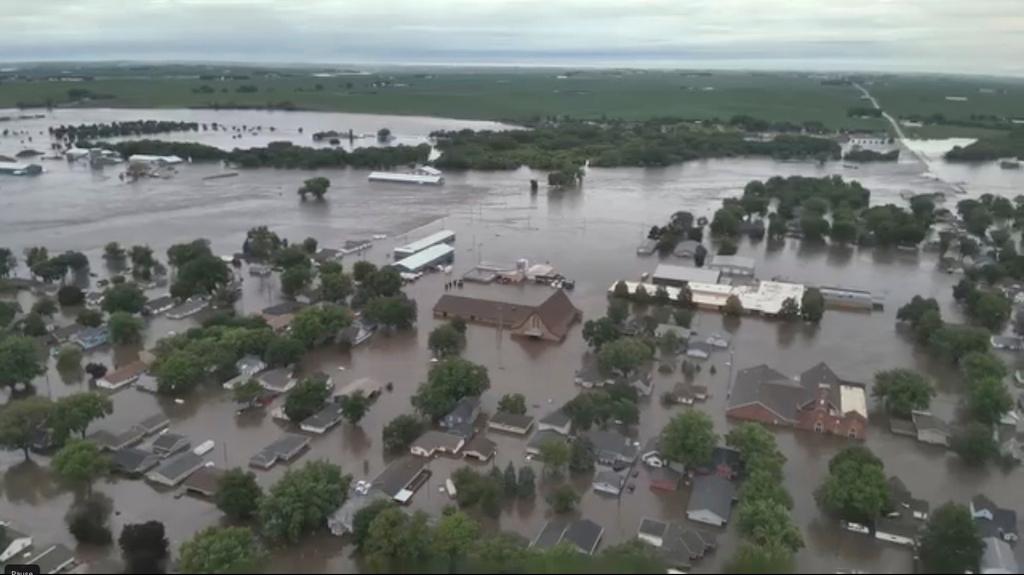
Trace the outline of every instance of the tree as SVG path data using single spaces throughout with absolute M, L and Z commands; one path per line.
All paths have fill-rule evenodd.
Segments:
M 103 301 L 102 308 L 109 313 L 120 311 L 132 314 L 140 313 L 146 301 L 146 297 L 142 291 L 136 284 L 132 283 L 116 284 L 106 290 Z
M 914 338 L 920 343 L 928 343 L 932 334 L 944 327 L 944 323 L 939 312 L 935 310 L 927 310 L 921 317 L 914 329 Z
M 141 319 L 137 318 L 126 312 L 119 311 L 111 314 L 109 321 L 110 340 L 114 343 L 120 345 L 130 345 L 140 343 L 142 338 L 142 330 L 144 325 Z
M 601 371 L 606 374 L 619 373 L 627 376 L 653 358 L 653 351 L 649 345 L 640 338 L 632 337 L 625 337 L 603 345 L 597 355 L 598 365 Z
M 963 459 L 964 463 L 970 466 L 981 466 L 991 459 L 995 458 L 999 453 L 999 449 L 993 437 L 993 432 L 991 427 L 979 422 L 971 422 L 950 438 L 950 448 Z
M 34 342 L 29 338 L 18 336 L 10 336 L 0 339 L 0 386 L 12 387 L 18 384 L 29 384 L 36 377 L 45 374 L 45 368 Z
M 5 248 L 0 248 L 0 278 L 7 278 L 10 274 L 17 266 L 17 258 L 9 248 L 3 247 Z
M 172 296 L 180 298 L 186 298 L 196 295 L 211 294 L 220 286 L 227 284 L 231 276 L 231 272 L 226 263 L 216 256 L 204 254 L 194 258 L 178 268 L 176 280 L 169 290 Z
M 29 460 L 29 448 L 38 433 L 43 430 L 53 406 L 49 400 L 39 397 L 29 397 L 24 399 L 10 401 L 7 405 L 0 409 L 0 446 L 6 449 L 22 449 L 25 459 Z
M 159 393 L 166 395 L 183 395 L 192 391 L 203 379 L 206 375 L 205 368 L 189 350 L 184 349 L 173 352 L 169 355 L 158 360 L 154 367 L 153 372 L 157 379 Z
M 718 249 L 718 255 L 735 255 L 738 250 L 738 246 L 735 240 L 727 237 L 720 241 Z
M 109 460 L 94 443 L 84 440 L 75 440 L 68 443 L 56 453 L 52 461 L 52 466 L 56 474 L 65 481 L 84 487 L 87 492 L 91 492 L 92 483 L 98 478 L 109 472 L 110 466 Z
M 480 395 L 490 387 L 490 383 L 487 368 L 460 358 L 448 358 L 437 363 L 429 370 L 427 382 L 420 385 L 417 391 L 411 399 L 412 404 L 420 413 L 433 420 L 438 420 L 452 410 L 457 402 L 464 397 Z
M 676 309 L 673 313 L 673 319 L 678 326 L 689 328 L 691 325 L 694 315 L 693 310 L 684 308 L 682 309 Z
M 594 447 L 590 440 L 585 437 L 580 437 L 572 441 L 569 459 L 569 468 L 572 473 L 587 473 L 593 471 L 595 466 L 595 460 Z
M 722 313 L 728 317 L 739 317 L 744 313 L 744 309 L 740 300 L 736 295 L 730 295 L 726 300 L 726 302 L 722 309 Z
M 628 286 L 625 281 L 620 281 L 616 283 L 613 289 L 613 296 L 618 299 L 623 300 L 630 296 L 630 291 Z
M 515 467 L 512 461 L 509 461 L 503 473 L 503 480 L 504 494 L 505 498 L 510 500 L 516 497 L 518 490 L 518 481 Z
M 327 385 L 324 377 L 313 376 L 302 379 L 288 394 L 284 406 L 285 415 L 293 422 L 299 423 L 322 409 L 330 395 L 330 390 Z
M 106 366 L 101 363 L 93 362 L 89 362 L 85 368 L 85 372 L 94 380 L 102 378 L 107 372 Z
M 309 349 L 321 344 L 337 336 L 340 331 L 352 324 L 352 314 L 348 309 L 334 304 L 324 304 L 304 308 L 296 314 L 290 326 L 290 335 Z
M 824 299 L 820 291 L 816 288 L 806 288 L 802 296 L 800 308 L 801 310 L 801 315 L 805 321 L 816 323 L 820 322 L 825 310 L 825 304 Z
M 781 469 L 786 459 L 778 449 L 774 436 L 761 424 L 751 422 L 747 422 L 733 428 L 725 437 L 727 445 L 738 450 L 747 469 L 751 471 L 759 470 L 771 473 L 777 480 L 781 480 Z
M 266 261 L 276 252 L 280 249 L 283 243 L 280 237 L 275 233 L 269 230 L 267 226 L 259 226 L 248 230 L 242 249 L 243 253 L 253 259 L 260 261 Z
M 64 373 L 77 371 L 81 368 L 81 364 L 83 353 L 81 347 L 71 344 L 60 346 L 57 358 L 57 367 L 60 372 Z
M 440 358 L 458 355 L 464 347 L 466 343 L 465 335 L 449 323 L 438 326 L 431 331 L 428 340 L 428 346 L 436 357 Z
M 354 392 L 340 397 L 340 407 L 342 416 L 352 425 L 357 425 L 369 410 L 371 400 L 364 394 L 362 390 L 358 390 Z
M 788 549 L 778 546 L 767 547 L 743 543 L 739 548 L 736 554 L 726 566 L 724 572 L 739 574 L 764 574 L 793 573 L 794 569 L 793 553 Z
M 413 566 L 425 564 L 432 557 L 432 532 L 427 523 L 427 515 L 420 511 L 410 516 L 393 506 L 379 512 L 370 525 L 363 550 L 363 555 L 378 572 L 405 572 Z
M 417 309 L 415 300 L 409 298 L 403 295 L 389 296 L 376 297 L 368 301 L 363 312 L 367 320 L 394 329 L 408 329 L 416 320 L 416 313 Z
M 307 237 L 302 244 L 303 249 L 309 254 L 312 255 L 316 253 L 318 248 L 318 242 L 315 238 L 311 237 Z
M 847 447 L 831 459 L 829 466 L 829 475 L 816 493 L 816 497 L 820 506 L 825 510 L 838 518 L 859 523 L 869 523 L 879 516 L 889 506 L 889 489 L 882 462 L 868 448 L 861 446 Z
M 125 561 L 127 571 L 134 573 L 157 573 L 162 572 L 163 563 L 169 556 L 169 543 L 165 535 L 164 524 L 158 521 L 149 521 L 144 523 L 132 524 L 125 524 L 118 541 Z
M 527 408 L 524 394 L 514 393 L 512 394 L 506 394 L 501 397 L 498 404 L 498 411 L 511 414 L 520 415 L 525 415 Z
M 233 389 L 233 398 L 236 403 L 244 405 L 252 405 L 258 398 L 262 396 L 264 390 L 258 379 L 254 378 L 250 378 Z
M 42 316 L 37 313 L 30 313 L 23 319 L 22 330 L 24 335 L 30 337 L 40 337 L 44 336 L 48 333 L 45 321 Z
M 934 511 L 930 516 L 920 540 L 920 557 L 924 571 L 932 573 L 954 573 L 979 572 L 979 565 L 985 546 L 975 522 L 966 506 L 953 503 L 946 503 Z
M 77 324 L 87 327 L 99 327 L 103 322 L 103 316 L 102 312 L 93 309 L 85 308 L 80 311 L 76 319 Z
M 569 484 L 563 484 L 552 491 L 549 495 L 547 499 L 554 512 L 559 514 L 568 513 L 574 510 L 580 499 L 579 495 Z
M 377 271 L 377 267 L 373 263 L 363 260 L 358 260 L 353 266 L 353 279 L 357 282 L 362 282 Z
M 792 522 L 787 507 L 777 502 L 765 499 L 749 498 L 744 498 L 741 502 L 737 511 L 737 523 L 740 533 L 750 541 L 760 546 L 783 547 L 795 552 L 804 546 L 800 531 Z
M 57 300 L 61 307 L 79 306 L 85 301 L 85 293 L 78 287 L 70 285 L 65 285 L 60 288 L 57 293 Z
M 425 428 L 424 424 L 420 419 L 413 415 L 404 414 L 396 417 L 389 422 L 383 429 L 383 446 L 386 451 L 392 453 L 398 453 L 407 450 L 412 443 L 424 432 Z
M 806 213 L 801 216 L 799 222 L 801 231 L 805 240 L 819 242 L 823 240 L 825 236 L 829 235 L 830 229 L 830 223 L 819 214 L 815 213 Z
M 395 506 L 394 502 L 387 499 L 374 501 L 356 512 L 352 521 L 352 532 L 356 550 L 362 553 L 365 548 L 369 532 L 370 526 L 380 513 Z
M 325 273 L 322 266 L 320 277 L 320 289 L 322 299 L 329 302 L 341 303 L 345 303 L 349 297 L 353 292 L 353 284 L 351 276 L 340 272 L 334 273 Z
M 433 531 L 432 544 L 434 549 L 448 559 L 448 573 L 455 573 L 458 562 L 476 542 L 479 534 L 479 526 L 464 513 L 457 511 L 456 512 L 442 516 Z
M 528 466 L 523 466 L 519 471 L 517 490 L 517 494 L 519 498 L 532 498 L 535 493 L 535 474 L 532 467 Z
M 119 243 L 115 241 L 111 241 L 105 245 L 103 258 L 113 262 L 123 261 L 126 257 L 125 249 L 121 247 Z
M 934 355 L 948 359 L 957 363 L 961 358 L 972 352 L 984 352 L 989 349 L 990 341 L 990 336 L 987 330 L 978 327 L 947 324 L 932 332 L 928 339 L 928 344 Z
M 178 570 L 184 573 L 251 573 L 259 571 L 265 560 L 267 554 L 259 545 L 251 530 L 245 527 L 208 527 L 181 545 Z
M 269 343 L 264 354 L 264 359 L 267 364 L 271 366 L 281 367 L 291 365 L 297 362 L 302 356 L 306 349 L 302 342 L 290 336 L 275 336 Z
M 289 469 L 279 481 L 273 485 L 260 504 L 260 516 L 264 534 L 271 539 L 296 543 L 302 535 L 322 527 L 328 517 L 338 509 L 345 501 L 351 477 L 342 473 L 339 466 L 320 460 L 306 463 L 301 469 Z
M 784 299 L 781 305 L 778 317 L 786 321 L 793 321 L 800 317 L 800 307 L 794 297 L 789 297 Z
M 781 470 L 768 467 L 760 467 L 762 460 L 754 459 L 752 465 L 748 464 L 747 469 L 753 469 L 741 484 L 739 499 L 746 502 L 757 501 L 774 503 L 785 509 L 791 509 L 793 504 L 792 498 L 786 490 L 781 479 Z
M 857 225 L 855 221 L 852 217 L 845 217 L 841 218 L 834 218 L 831 228 L 830 233 L 831 240 L 839 244 L 847 244 L 856 240 L 857 236 Z
M 544 465 L 544 469 L 545 473 L 553 476 L 559 476 L 570 458 L 570 448 L 566 442 L 558 439 L 550 439 L 543 442 L 539 447 L 539 453 L 538 458 Z
M 964 356 L 960 362 L 960 367 L 969 383 L 985 379 L 992 378 L 1000 380 L 1004 379 L 1008 374 L 1008 370 L 1005 363 L 991 352 L 973 352 Z
M 929 311 L 939 311 L 938 302 L 933 298 L 925 299 L 919 295 L 915 295 L 912 300 L 898 309 L 897 314 L 897 320 L 908 322 L 915 326 L 924 314 Z
M 89 425 L 92 421 L 104 418 L 113 413 L 113 403 L 109 397 L 97 392 L 85 392 L 69 395 L 61 398 L 53 404 L 49 419 L 49 424 L 58 443 L 64 442 L 71 434 L 76 433 L 84 439 Z
M 979 294 L 977 298 L 969 308 L 970 315 L 980 324 L 993 331 L 1000 331 L 1005 324 L 1009 320 L 1012 309 L 1012 305 L 1009 299 L 1004 295 L 990 292 L 984 292 Z
M 298 193 L 301 197 L 305 202 L 307 194 L 311 194 L 319 201 L 323 200 L 323 198 L 331 184 L 329 179 L 324 177 L 313 177 L 315 178 L 306 179 L 303 184 L 298 190 Z
M 54 299 L 47 296 L 43 296 L 35 301 L 31 308 L 31 313 L 41 315 L 41 316 L 52 317 L 58 308 L 57 303 Z
M 1013 399 L 1002 380 L 993 378 L 987 378 L 971 382 L 968 392 L 968 408 L 973 417 L 977 420 L 988 425 L 993 425 L 999 422 L 1003 416 L 1013 408 Z
M 285 269 L 280 276 L 281 290 L 288 297 L 293 298 L 311 284 L 313 278 L 311 269 L 306 266 L 293 266 Z
M 705 464 L 710 461 L 712 451 L 718 439 L 713 429 L 713 423 L 707 415 L 698 411 L 687 411 L 673 417 L 662 431 L 660 437 L 662 453 L 669 459 L 682 464 L 691 469 Z
M 21 308 L 16 302 L 0 301 L 0 329 L 6 328 L 12 321 Z
M 213 256 L 209 241 L 203 238 L 199 238 L 191 242 L 172 245 L 167 251 L 168 263 L 172 266 L 179 269 L 188 263 L 203 257 Z
M 619 324 L 607 317 L 603 317 L 596 320 L 588 320 L 584 323 L 582 332 L 584 340 L 595 350 L 600 350 L 604 344 L 615 341 L 620 337 Z
M 620 325 L 629 317 L 629 309 L 628 304 L 625 300 L 616 297 L 611 299 L 609 302 L 606 314 L 607 318 L 612 321 L 615 325 Z
M 229 517 L 236 520 L 248 520 L 257 514 L 263 496 L 263 492 L 256 480 L 255 474 L 239 468 L 235 468 L 228 471 L 219 479 L 214 499 L 217 507 Z
M 109 527 L 109 519 L 112 509 L 112 503 L 108 496 L 98 493 L 93 493 L 73 503 L 65 517 L 69 530 L 79 543 L 99 545 L 105 545 L 110 543 L 112 537 Z
M 872 389 L 872 395 L 883 402 L 888 413 L 892 416 L 903 418 L 909 418 L 913 410 L 927 410 L 929 406 L 931 397 L 935 395 L 935 391 L 925 377 L 913 371 L 905 369 L 894 369 L 878 372 L 875 376 L 875 383 Z

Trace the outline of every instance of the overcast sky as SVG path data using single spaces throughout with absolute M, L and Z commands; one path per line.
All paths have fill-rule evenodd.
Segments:
M 1024 0 L 0 0 L 0 60 L 8 62 L 50 60 L 185 60 L 320 63 L 605 65 L 874 70 L 1024 74 Z

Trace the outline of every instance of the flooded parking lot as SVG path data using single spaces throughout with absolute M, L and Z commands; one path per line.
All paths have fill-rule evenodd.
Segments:
M 709 217 L 723 198 L 740 194 L 746 181 L 774 176 L 842 174 L 872 189 L 872 203 L 902 202 L 899 192 L 948 190 L 950 182 L 963 182 L 971 197 L 989 192 L 1011 196 L 1024 188 L 1024 176 L 1017 172 L 912 161 L 847 168 L 842 165 L 732 159 L 697 162 L 663 169 L 590 169 L 581 190 L 529 194 L 529 179 L 544 176 L 530 171 L 450 173 L 441 189 L 367 183 L 365 170 L 322 170 L 333 181 L 326 203 L 300 202 L 294 191 L 311 171 L 244 170 L 235 178 L 203 180 L 223 168 L 213 165 L 184 165 L 173 178 L 122 183 L 115 168 L 99 172 L 53 160 L 39 178 L 0 178 L 0 244 L 16 251 L 31 245 L 83 250 L 103 276 L 102 246 L 113 239 L 124 245 L 147 243 L 161 256 L 170 244 L 209 237 L 217 254 L 239 251 L 247 229 L 262 224 L 293 241 L 315 236 L 323 247 L 337 247 L 346 240 L 385 234 L 364 256 L 382 265 L 393 247 L 444 228 L 456 231 L 454 275 L 459 276 L 479 262 L 548 262 L 577 283 L 570 297 L 586 319 L 603 316 L 611 283 L 652 271 L 659 258 L 635 256 L 635 248 L 652 224 L 662 224 L 678 209 Z M 695 408 L 709 413 L 722 436 L 730 429 L 723 415 L 731 371 L 763 363 L 794 375 L 824 360 L 842 377 L 870 384 L 875 371 L 902 366 L 920 370 L 938 382 L 933 410 L 948 418 L 956 414 L 960 398 L 959 379 L 950 366 L 927 356 L 894 328 L 896 309 L 916 294 L 937 297 L 947 318 L 962 317 L 952 302 L 951 287 L 959 278 L 937 271 L 935 253 L 803 245 L 796 239 L 778 243 L 742 241 L 739 253 L 757 259 L 757 276 L 868 289 L 885 297 L 885 310 L 866 313 L 828 311 L 819 327 L 789 325 L 748 317 L 733 325 L 716 313 L 699 312 L 694 327 L 702 332 L 729 332 L 734 351 L 713 354 L 696 379 L 710 388 L 711 399 Z M 396 415 L 412 411 L 409 398 L 430 367 L 427 335 L 436 323 L 430 311 L 450 277 L 430 273 L 405 289 L 419 303 L 418 327 L 408 332 L 377 336 L 349 353 L 325 347 L 304 358 L 302 371 L 325 371 L 339 386 L 364 375 L 393 384 L 356 428 L 345 423 L 317 438 L 298 464 L 318 458 L 330 459 L 356 478 L 373 477 L 386 465 L 380 448 L 382 427 Z M 811 494 L 826 474 L 829 458 L 848 443 L 843 440 L 780 430 L 775 435 L 786 458 L 786 486 L 795 499 L 793 514 L 807 544 L 797 557 L 800 572 L 860 569 L 874 572 L 910 570 L 912 556 L 905 549 L 844 532 L 820 513 Z M 502 393 L 523 392 L 532 415 L 541 417 L 578 393 L 572 378 L 586 348 L 578 323 L 561 344 L 515 340 L 489 327 L 470 325 L 464 357 L 488 367 L 492 387 L 484 397 L 484 412 L 493 412 Z M 244 466 L 251 456 L 286 431 L 265 412 L 236 417 L 229 395 L 208 389 L 177 403 L 130 388 L 113 394 L 115 413 L 91 427 L 114 429 L 160 411 L 172 419 L 171 429 L 188 435 L 195 444 L 211 438 L 218 444 L 209 456 L 219 467 Z M 872 417 L 867 444 L 915 495 L 935 505 L 984 493 L 1004 507 L 1024 510 L 1019 471 L 969 470 L 944 452 L 889 433 L 881 418 Z M 50 478 L 43 456 L 22 464 L 20 452 L 3 454 L 1 517 L 31 530 L 37 538 L 75 545 L 62 520 L 73 495 Z M 156 490 L 145 482 L 116 479 L 96 486 L 115 501 L 114 534 L 125 523 L 157 519 L 164 522 L 174 547 L 203 527 L 224 521 L 210 502 Z M 650 490 L 642 468 L 634 491 L 616 499 L 590 491 L 588 477 L 574 480 L 584 494 L 579 513 L 605 527 L 604 545 L 632 538 L 642 517 L 683 518 L 688 492 L 665 495 Z M 274 553 L 273 571 L 350 571 L 355 568 L 340 540 L 324 535 Z M 641 400 L 640 442 L 656 434 L 681 407 L 662 407 L 657 397 L 682 377 L 657 373 L 653 397 Z M 494 526 L 533 538 L 551 511 L 540 496 L 534 503 L 509 506 Z M 451 500 L 437 489 L 462 462 L 442 457 L 431 462 L 432 478 L 414 497 L 412 507 L 436 513 Z M 244 294 L 238 309 L 250 314 L 280 300 L 276 281 L 243 274 Z M 459 293 L 497 299 L 534 300 L 550 287 L 467 284 Z M 499 444 L 495 464 L 525 463 L 525 439 L 488 434 Z M 54 370 L 36 382 L 38 393 L 58 396 L 83 390 L 86 383 L 67 383 Z M 716 572 L 736 547 L 735 529 L 719 533 L 719 550 L 695 569 Z M 199 322 L 200 317 L 177 321 L 159 317 L 150 322 L 146 343 Z M 122 365 L 138 350 L 101 348 L 85 358 Z M 247 112 L 220 112 L 220 123 L 269 122 Z M 77 548 L 85 559 L 115 560 L 117 550 Z M 121 111 L 123 118 L 175 119 L 164 111 Z M 308 115 L 307 132 L 318 117 L 323 127 L 346 127 L 331 114 Z M 256 473 L 264 487 L 273 483 L 287 467 Z M 403 137 L 422 139 L 434 126 L 409 127 Z M 75 111 L 79 116 L 54 123 L 92 122 L 95 111 Z M 376 118 L 376 123 L 401 132 L 398 118 Z M 14 153 L 20 145 L 0 139 L 0 153 Z M 921 176 L 930 170 L 944 181 Z M 950 208 L 960 197 L 949 194 Z

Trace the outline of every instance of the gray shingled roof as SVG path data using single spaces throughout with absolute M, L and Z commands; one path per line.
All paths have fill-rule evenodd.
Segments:
M 729 407 L 734 408 L 751 404 L 760 404 L 777 414 L 780 418 L 792 421 L 796 420 L 799 406 L 806 400 L 807 394 L 805 388 L 767 365 L 762 364 L 749 368 L 743 369 L 737 372 L 731 393 Z
M 534 417 L 527 415 L 521 415 L 498 411 L 490 417 L 489 422 L 495 424 L 516 428 L 529 429 L 532 425 Z
M 373 486 L 379 489 L 390 497 L 394 497 L 397 493 L 406 487 L 427 464 L 427 460 L 410 455 L 406 455 L 394 461 L 377 476 L 372 482 Z
M 732 482 L 717 475 L 700 475 L 693 480 L 693 485 L 687 512 L 707 510 L 727 521 L 730 516 L 732 504 L 737 489 Z
M 580 519 L 570 523 L 562 535 L 561 540 L 566 541 L 572 544 L 582 552 L 588 554 L 593 554 L 597 547 L 603 534 L 604 529 L 596 523 L 587 519 Z
M 625 460 L 632 460 L 637 457 L 638 449 L 631 439 L 613 430 L 599 430 L 595 429 L 587 432 L 583 435 L 594 445 L 595 452 L 599 452 Z

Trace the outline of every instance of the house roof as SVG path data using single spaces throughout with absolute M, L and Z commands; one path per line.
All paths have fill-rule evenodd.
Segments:
M 1011 574 L 1020 572 L 1013 550 L 1008 543 L 997 537 L 985 537 L 983 540 L 984 544 L 984 548 L 980 563 L 983 573 L 1002 573 Z
M 609 454 L 613 454 L 617 457 L 624 460 L 631 460 L 636 458 L 638 452 L 638 448 L 631 439 L 614 430 L 603 430 L 595 429 L 587 432 L 583 435 L 592 443 L 596 451 L 600 451 Z
M 727 521 L 731 513 L 732 504 L 736 491 L 734 484 L 730 481 L 717 475 L 699 475 L 693 481 L 687 512 L 700 511 L 708 511 Z
M 549 441 L 555 441 L 564 443 L 568 441 L 566 437 L 557 432 L 549 430 L 542 430 L 534 433 L 533 435 L 527 444 L 527 448 L 538 449 L 545 443 Z
M 581 551 L 587 554 L 593 554 L 599 543 L 604 530 L 599 524 L 587 519 L 579 519 L 569 524 L 562 535 L 560 541 L 566 541 L 572 544 Z
M 658 264 L 651 277 L 655 280 L 666 280 L 676 282 L 690 282 L 714 284 L 719 282 L 720 272 L 715 270 L 690 266 L 684 266 L 665 264 Z
M 567 425 L 571 422 L 571 418 L 561 408 L 546 415 L 539 420 L 540 423 L 553 426 L 560 427 Z
M 777 414 L 780 418 L 791 421 L 796 421 L 798 408 L 806 399 L 806 392 L 804 388 L 769 366 L 763 364 L 737 371 L 731 394 L 729 404 L 730 409 L 750 404 L 760 404 Z
M 427 464 L 428 460 L 410 455 L 406 455 L 391 462 L 372 482 L 373 486 L 379 489 L 389 496 L 394 497 L 414 479 Z
M 418 448 L 430 452 L 437 450 L 444 450 L 451 453 L 458 449 L 464 440 L 463 438 L 457 435 L 436 430 L 429 430 L 424 433 L 412 443 L 411 448 Z
M 235 367 L 240 371 L 255 371 L 264 368 L 266 365 L 264 361 L 258 356 L 250 354 L 242 357 L 235 363 Z
M 476 321 L 500 323 L 508 327 L 514 328 L 523 325 L 532 315 L 537 314 L 549 331 L 558 337 L 564 337 L 572 323 L 579 317 L 580 312 L 572 303 L 563 290 L 557 290 L 544 301 L 538 305 L 511 303 L 450 294 L 443 294 L 433 308 L 433 313 L 439 315 L 451 315 L 466 318 L 472 318 Z
M 553 547 L 559 543 L 568 525 L 568 521 L 560 518 L 555 518 L 547 521 L 538 534 L 536 538 L 532 541 L 530 546 L 534 548 L 545 549 Z
M 116 385 L 134 378 L 138 376 L 146 370 L 147 366 L 145 362 L 139 360 L 127 364 L 113 371 L 107 373 L 102 379 Z
M 528 429 L 532 426 L 534 419 L 532 416 L 515 414 L 499 411 L 490 416 L 489 423 L 509 427 L 523 429 Z
M 154 452 L 158 452 L 170 453 L 185 448 L 190 444 L 189 439 L 185 436 L 180 434 L 168 432 L 160 435 L 153 441 L 152 448 Z
M 454 408 L 445 416 L 445 419 L 453 418 L 465 421 L 470 419 L 474 411 L 478 410 L 480 403 L 480 399 L 476 396 L 462 397 L 456 404 Z
M 701 351 L 707 354 L 711 354 L 715 348 L 712 345 L 704 341 L 695 340 L 691 340 L 687 342 L 687 351 L 693 350 L 696 351 Z
M 496 453 L 496 443 L 483 435 L 477 435 L 464 446 L 463 451 L 464 453 L 473 452 L 480 454 L 484 459 L 488 459 Z
M 950 431 L 949 425 L 941 419 L 927 412 L 914 411 L 912 414 L 912 420 L 918 432 L 926 430 L 946 435 L 949 435 Z
M 682 474 L 678 471 L 670 467 L 654 467 L 648 468 L 648 472 L 651 482 L 661 484 L 671 483 L 677 487 L 682 478 Z
M 612 486 L 621 491 L 625 484 L 626 480 L 622 474 L 608 470 L 598 471 L 593 480 L 593 485 L 602 484 Z
M 40 573 L 55 573 L 65 570 L 68 566 L 76 561 L 74 554 L 65 546 L 58 544 L 54 544 L 44 549 L 38 554 L 29 559 L 26 563 L 38 566 Z
M 197 492 L 207 496 L 211 496 L 215 494 L 218 488 L 219 483 L 226 471 L 213 467 L 202 467 L 190 476 L 184 481 L 183 485 L 186 490 Z
M 559 289 L 536 308 L 536 313 L 549 330 L 558 337 L 564 337 L 567 333 L 569 328 L 578 318 L 581 312 L 574 305 L 563 290 Z
M 127 447 L 114 451 L 110 456 L 112 465 L 116 468 L 128 473 L 145 473 L 157 465 L 160 461 L 159 457 L 145 450 L 133 447 Z
M 664 522 L 648 518 L 643 518 L 641 521 L 637 531 L 638 535 L 646 535 L 654 537 L 663 537 L 668 528 L 668 524 Z
M 113 432 L 106 430 L 97 430 L 89 435 L 88 439 L 100 447 L 110 450 L 115 450 L 132 444 L 141 441 L 145 435 L 145 429 L 137 425 L 120 432 Z
M 202 457 L 197 455 L 190 451 L 187 451 L 176 455 L 166 460 L 158 467 L 152 473 L 176 482 L 192 472 L 203 463 Z
M 162 413 L 158 413 L 145 418 L 139 422 L 138 426 L 144 429 L 147 433 L 151 433 L 165 427 L 170 424 L 170 419 Z
M 337 423 L 341 418 L 341 405 L 337 403 L 329 402 L 317 412 L 302 421 L 299 427 L 324 428 L 329 427 Z
M 742 455 L 738 450 L 727 447 L 717 446 L 713 448 L 711 456 L 711 466 L 716 467 L 723 465 L 730 467 L 734 471 L 740 471 L 743 465 Z
M 287 387 L 289 382 L 293 379 L 291 368 L 283 367 L 264 372 L 257 377 L 265 387 L 277 390 L 282 390 Z

